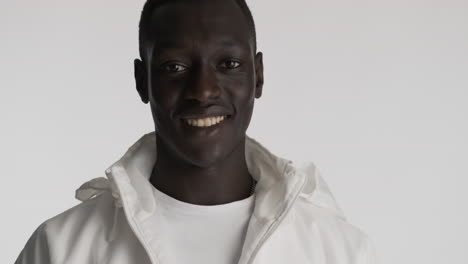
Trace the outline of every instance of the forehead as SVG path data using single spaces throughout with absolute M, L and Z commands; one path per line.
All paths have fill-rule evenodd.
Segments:
M 150 38 L 154 40 L 156 46 L 184 45 L 184 43 L 202 42 L 245 45 L 252 48 L 252 33 L 245 15 L 237 4 L 232 0 L 175 0 L 155 9 L 152 14 L 151 19 L 151 34 Z

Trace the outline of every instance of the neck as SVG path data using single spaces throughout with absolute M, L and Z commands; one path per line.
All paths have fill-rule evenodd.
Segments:
M 223 160 L 216 163 L 211 166 L 201 168 L 187 162 L 170 153 L 168 148 L 164 147 L 164 144 L 157 144 L 157 158 L 151 174 L 150 182 L 159 190 L 176 199 L 188 203 L 200 205 L 216 205 L 228 203 L 244 199 L 250 196 L 252 184 L 252 177 L 249 173 L 245 159 L 245 144 L 242 140 L 241 143 Z

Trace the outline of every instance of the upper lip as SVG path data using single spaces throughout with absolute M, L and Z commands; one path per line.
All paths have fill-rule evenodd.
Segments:
M 232 115 L 228 112 L 220 109 L 191 109 L 193 110 L 184 111 L 178 116 L 182 119 L 196 119 L 209 117 L 224 116 L 228 116 Z

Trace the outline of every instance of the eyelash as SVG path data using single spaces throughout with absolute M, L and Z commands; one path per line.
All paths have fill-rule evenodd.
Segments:
M 188 68 L 189 67 L 180 63 L 174 62 L 166 62 L 159 67 L 161 71 L 171 74 L 175 74 L 183 72 L 187 70 Z M 237 60 L 233 59 L 226 59 L 219 65 L 222 65 L 222 67 L 229 70 L 233 70 L 241 66 L 241 62 Z M 168 67 L 172 67 L 171 66 L 177 67 L 181 67 L 184 69 L 180 70 L 175 70 L 175 71 L 168 68 Z M 230 62 L 235 64 L 236 65 L 230 67 L 225 64 L 229 63 Z
M 160 66 L 160 70 L 168 73 L 172 73 L 173 74 L 182 72 L 187 70 L 188 67 L 182 64 L 174 62 L 169 62 L 165 63 Z M 180 66 L 184 68 L 184 70 L 176 71 L 172 71 L 167 69 L 169 68 L 166 68 L 171 66 Z
M 222 65 L 226 65 L 227 62 L 232 62 L 237 63 L 237 66 L 233 67 L 227 67 L 227 66 L 224 68 L 230 69 L 234 69 L 240 67 L 241 65 L 240 61 L 233 59 L 228 59 L 224 60 L 221 64 Z

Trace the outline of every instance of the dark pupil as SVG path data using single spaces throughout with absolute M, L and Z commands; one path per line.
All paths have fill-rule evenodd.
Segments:
M 229 68 L 233 68 L 235 66 L 235 62 L 231 60 L 226 62 L 226 66 Z
M 179 69 L 179 65 L 175 64 L 171 65 L 168 65 L 167 67 L 169 71 L 173 72 L 177 72 Z

